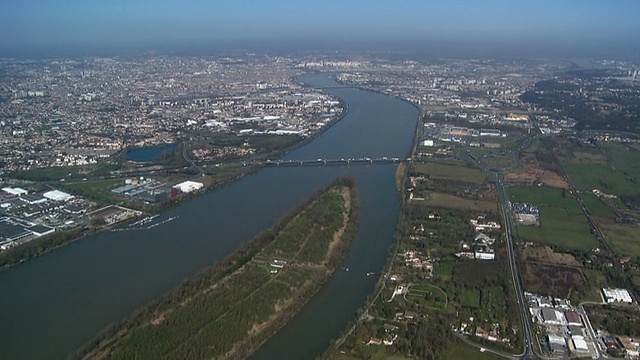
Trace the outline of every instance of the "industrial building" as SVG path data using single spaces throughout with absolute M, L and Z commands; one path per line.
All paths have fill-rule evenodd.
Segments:
M 579 314 L 573 311 L 566 311 L 565 313 L 565 317 L 567 321 L 567 325 L 572 326 L 582 326 L 582 322 Z
M 560 325 L 564 323 L 565 323 L 564 316 L 561 312 L 553 308 L 548 308 L 546 307 L 541 309 L 542 318 L 543 318 L 545 324 L 556 325 Z
M 16 188 L 6 187 L 1 189 L 3 190 L 2 191 L 8 194 L 15 196 L 20 196 L 28 194 L 28 191 L 20 188 Z
M 44 193 L 41 195 L 45 198 L 54 201 L 68 201 L 74 199 L 74 196 L 64 192 L 57 190 L 53 190 Z
M 189 193 L 203 188 L 204 184 L 199 182 L 189 181 L 185 181 L 180 183 L 173 186 L 173 188 L 175 188 L 179 190 L 184 193 Z
M 498 137 L 502 136 L 502 132 L 500 130 L 494 129 L 481 129 L 479 133 L 479 136 L 484 137 Z
M 616 288 L 617 289 L 611 288 L 603 288 L 602 291 L 604 297 L 607 303 L 626 303 L 630 304 L 634 302 L 628 290 L 624 289 Z
M 53 233 L 56 229 L 45 225 L 41 225 L 19 219 L 18 218 L 2 217 L 0 220 L 0 250 L 5 250 L 16 244 L 21 240 L 33 237 L 38 237 Z
M 589 349 L 584 337 L 579 335 L 575 335 L 571 337 L 573 346 L 572 350 L 576 352 L 577 353 L 588 353 Z
M 565 339 L 564 337 L 551 334 L 550 333 L 547 337 L 549 349 L 552 354 L 558 355 L 562 355 L 565 353 L 566 349 L 566 344 Z

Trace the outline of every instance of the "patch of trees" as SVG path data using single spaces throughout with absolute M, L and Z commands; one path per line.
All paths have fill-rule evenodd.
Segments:
M 257 135 L 249 138 L 249 142 L 250 146 L 254 148 L 259 152 L 268 152 L 282 150 L 287 148 L 295 144 L 303 139 L 300 135 Z
M 587 308 L 590 320 L 594 328 L 608 331 L 610 333 L 615 335 L 640 336 L 640 312 L 636 309 L 617 307 L 607 305 L 605 306 L 595 306 Z
M 170 167 L 182 167 L 188 165 L 184 159 L 181 150 L 181 145 L 176 149 L 167 149 L 162 151 L 154 161 L 154 163 L 165 166 Z
M 463 288 L 474 288 L 478 289 L 491 286 L 502 285 L 504 276 L 508 275 L 509 271 L 506 261 L 499 259 L 492 261 L 464 260 L 464 259 L 455 263 L 453 268 L 452 279 L 456 286 Z
M 451 328 L 451 319 L 444 314 L 438 313 L 433 313 L 426 318 L 414 323 L 409 323 L 404 337 L 408 340 L 405 342 L 398 341 L 397 348 L 399 352 L 422 359 L 440 359 L 451 343 L 453 336 Z

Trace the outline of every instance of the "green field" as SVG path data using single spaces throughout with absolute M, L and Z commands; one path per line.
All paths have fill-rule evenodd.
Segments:
M 520 237 L 526 241 L 531 241 L 553 246 L 557 246 L 568 249 L 589 250 L 598 247 L 599 243 L 591 233 L 587 220 L 583 214 L 569 211 L 565 208 L 551 207 L 540 207 L 540 227 L 524 226 L 518 226 L 517 230 Z
M 436 265 L 435 273 L 439 276 L 444 280 L 447 281 L 451 279 L 453 268 L 453 263 L 449 262 L 441 262 Z
M 611 208 L 593 193 L 585 193 L 580 195 L 583 202 L 589 211 L 592 216 L 608 218 L 615 218 L 616 215 Z
M 461 296 L 460 301 L 460 305 L 464 307 L 473 308 L 478 308 L 480 303 L 480 293 L 478 290 L 472 289 L 465 289 Z
M 585 284 L 585 288 L 580 293 L 575 295 L 581 295 L 579 301 L 584 301 L 601 302 L 602 300 L 600 288 L 608 287 L 607 279 L 605 275 L 599 270 L 593 269 L 582 269 L 583 272 L 587 278 L 587 282 Z
M 537 137 L 530 143 L 528 147 L 524 149 L 524 152 L 534 152 L 545 149 L 544 145 L 540 139 L 540 137 Z
M 514 202 L 532 203 L 538 205 L 540 212 L 540 227 L 518 226 L 518 235 L 525 240 L 570 249 L 589 250 L 598 246 L 598 242 L 591 233 L 587 220 L 574 196 L 566 190 L 546 187 L 524 186 L 508 188 L 509 198 Z M 589 199 L 588 201 L 601 216 L 608 215 L 607 208 L 603 203 L 598 207 L 598 203 L 591 201 L 599 199 Z
M 595 149 L 580 149 L 580 151 L 574 150 L 572 155 L 573 155 L 570 159 L 566 159 L 567 162 L 574 163 L 590 163 L 605 164 L 607 163 L 607 159 L 599 150 Z
M 80 173 L 87 173 L 93 170 L 93 167 L 82 167 L 77 166 L 73 167 L 59 167 L 39 168 L 21 171 L 12 174 L 12 176 L 21 179 L 36 181 L 45 181 L 75 178 L 81 177 Z
M 479 184 L 485 183 L 486 177 L 485 173 L 480 170 L 467 167 L 463 165 L 453 164 L 434 163 L 430 162 L 425 164 L 414 164 L 412 170 L 414 173 L 427 175 L 430 179 L 445 179 L 468 182 Z
M 628 172 L 618 168 L 603 164 L 591 163 L 587 164 L 565 163 L 562 166 L 570 179 L 576 188 L 586 191 L 590 191 L 594 189 L 599 189 L 605 193 L 617 195 L 632 194 L 637 194 L 640 187 L 640 172 L 633 170 Z
M 489 155 L 483 159 L 484 163 L 488 166 L 493 169 L 502 169 L 507 168 L 513 165 L 513 157 L 510 155 Z
M 606 193 L 618 195 L 628 194 L 626 195 L 638 194 L 640 187 L 640 152 L 637 147 L 617 143 L 605 142 L 599 142 L 598 145 L 602 148 L 604 153 L 609 161 L 605 163 L 602 161 L 597 161 L 577 163 L 571 162 L 562 164 L 565 171 L 576 187 L 583 190 L 599 189 Z
M 628 171 L 633 169 L 640 170 L 640 164 L 638 164 L 637 160 L 640 155 L 640 145 L 636 144 L 627 144 L 611 142 L 599 142 L 598 144 L 611 160 L 614 166 L 622 170 Z
M 605 236 L 606 241 L 611 244 L 615 252 L 616 252 L 620 255 L 625 255 L 633 257 L 637 257 L 640 256 L 640 228 L 636 227 L 608 224 L 600 226 Z
M 460 341 L 456 341 L 449 349 L 442 358 L 448 360 L 471 360 L 469 359 L 478 360 L 499 360 L 505 358 L 486 352 L 482 352 L 477 349 L 470 346 Z

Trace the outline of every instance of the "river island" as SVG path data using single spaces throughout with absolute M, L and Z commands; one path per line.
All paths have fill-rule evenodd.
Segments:
M 155 302 L 141 309 L 128 319 L 108 327 L 95 339 L 76 353 L 77 358 L 94 359 L 109 359 L 204 358 L 245 358 L 287 323 L 322 286 L 342 263 L 358 230 L 359 204 L 355 179 L 341 176 L 329 187 L 314 194 L 295 211 L 230 255 L 222 262 L 206 269 L 183 283 Z

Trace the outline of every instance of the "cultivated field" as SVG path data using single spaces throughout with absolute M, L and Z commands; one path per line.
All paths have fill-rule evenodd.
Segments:
M 598 145 L 601 151 L 600 155 L 596 154 L 592 154 L 593 150 L 589 153 L 589 157 L 579 152 L 582 161 L 572 161 L 561 164 L 571 180 L 578 189 L 586 190 L 599 189 L 606 193 L 621 195 L 625 194 L 630 195 L 639 193 L 640 173 L 640 151 L 637 146 L 615 143 L 599 142 Z
M 612 246 L 615 252 L 621 255 L 636 257 L 640 256 L 640 228 L 636 227 L 618 225 L 616 224 L 603 224 L 601 227 L 606 239 Z
M 454 209 L 461 209 L 480 212 L 497 212 L 497 204 L 492 201 L 467 199 L 444 193 L 438 192 L 427 192 L 423 201 L 414 201 L 411 203 L 418 205 L 426 205 L 436 207 Z

